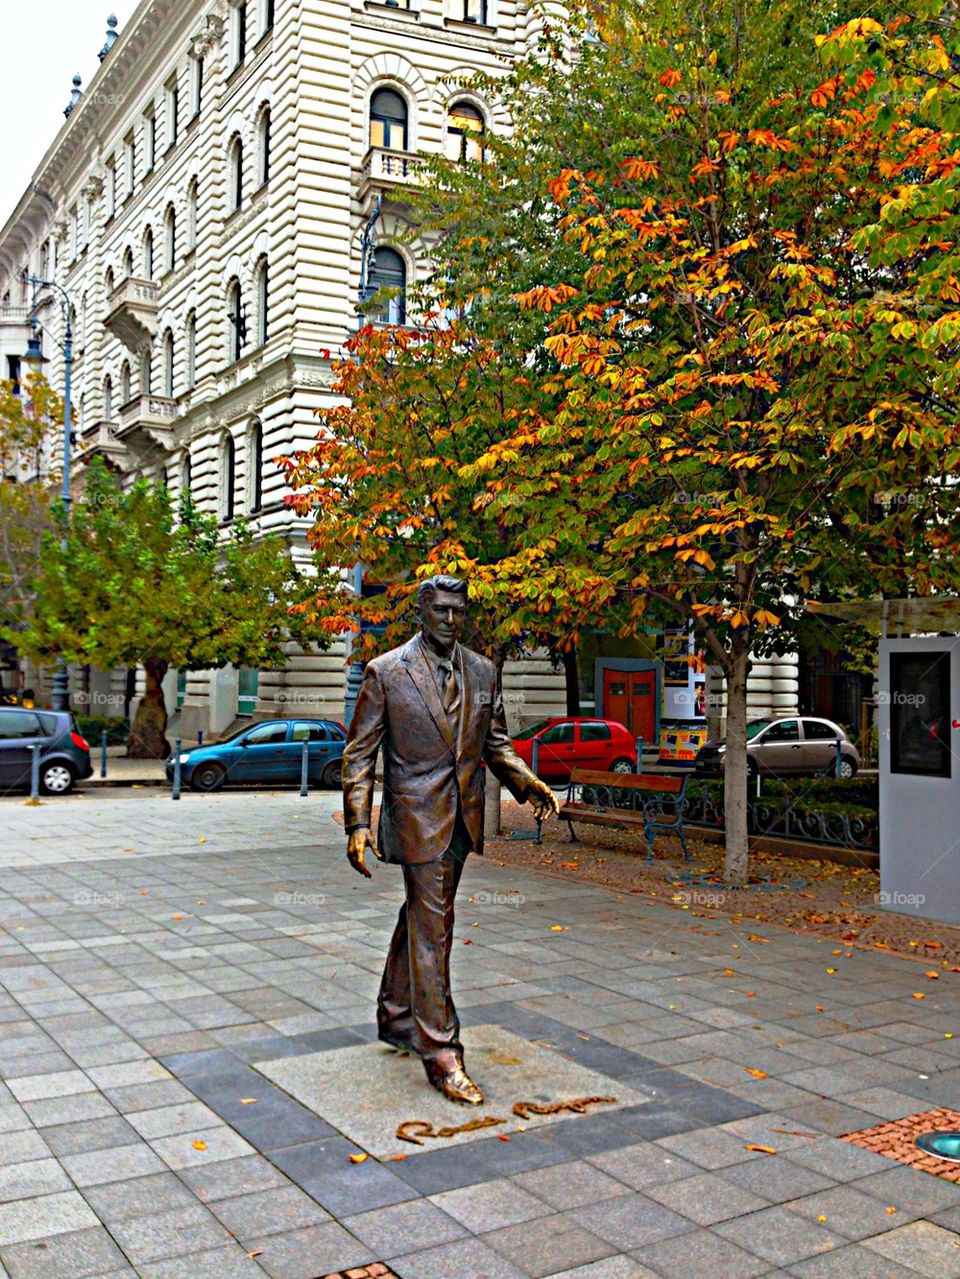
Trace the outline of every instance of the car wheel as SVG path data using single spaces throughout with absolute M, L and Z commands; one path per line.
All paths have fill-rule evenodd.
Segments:
M 337 759 L 330 762 L 324 769 L 321 776 L 321 784 L 324 788 L 333 789 L 340 789 L 342 785 L 342 759 Z
M 216 763 L 202 763 L 194 769 L 191 779 L 191 785 L 194 790 L 205 792 L 213 792 L 218 790 L 223 786 L 226 774 L 222 766 Z
M 74 773 L 68 764 L 57 761 L 41 766 L 40 775 L 40 785 L 45 794 L 60 795 L 69 793 L 73 788 L 75 780 Z
M 853 760 L 846 756 L 842 756 L 839 764 L 838 777 L 849 779 L 854 777 L 857 771 Z
M 634 774 L 636 770 L 635 761 L 627 758 L 619 758 L 613 762 L 609 771 L 621 774 Z

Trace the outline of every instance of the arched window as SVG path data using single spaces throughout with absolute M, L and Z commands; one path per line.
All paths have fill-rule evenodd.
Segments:
M 152 391 L 152 355 L 151 351 L 147 350 L 141 353 L 140 362 L 140 373 L 139 394 L 143 396 L 149 396 Z
M 144 278 L 148 280 L 153 280 L 154 264 L 154 256 L 153 235 L 152 230 L 149 226 L 144 234 L 143 243 L 143 270 Z
M 231 520 L 234 515 L 235 487 L 235 444 L 232 436 L 228 434 L 224 439 L 221 463 L 222 485 L 222 520 Z
M 188 494 L 191 489 L 192 475 L 191 458 L 189 449 L 184 449 L 181 479 L 181 490 L 183 494 Z
M 452 105 L 447 116 L 447 135 L 446 152 L 449 159 L 462 162 L 483 160 L 483 138 L 485 127 L 483 115 L 477 107 L 467 102 L 460 102 Z
M 165 269 L 170 272 L 175 268 L 176 262 L 176 214 L 174 206 L 170 205 L 167 209 L 165 217 Z
M 259 512 L 262 504 L 263 433 L 261 422 L 257 421 L 250 432 L 248 459 L 249 467 L 249 508 L 251 513 Z
M 370 146 L 403 151 L 408 150 L 408 110 L 406 100 L 396 90 L 383 88 L 376 91 L 371 98 L 370 109 Z
M 108 268 L 104 277 L 104 288 L 106 299 L 108 302 L 115 289 L 115 280 L 114 273 L 112 268 Z
M 108 422 L 112 420 L 113 414 L 113 395 L 112 380 L 110 375 L 106 375 L 103 381 L 102 388 L 103 420 Z
M 270 174 L 270 135 L 271 119 L 269 106 L 264 105 L 260 112 L 257 123 L 258 159 L 258 186 L 262 185 L 268 181 Z
M 268 334 L 268 308 L 269 296 L 268 265 L 266 257 L 262 257 L 257 264 L 255 278 L 257 312 L 256 317 L 256 345 L 261 346 L 266 342 Z
M 120 382 L 121 404 L 124 405 L 128 403 L 132 397 L 131 378 L 131 370 L 129 361 L 125 359 L 121 365 Z
M 196 378 L 196 351 L 197 327 L 196 312 L 191 310 L 187 317 L 185 329 L 185 362 L 186 385 L 189 390 L 195 386 Z
M 132 248 L 128 246 L 124 252 L 122 265 L 125 278 L 132 278 L 134 271 L 134 257 Z
M 236 210 L 241 206 L 243 197 L 243 147 L 240 137 L 235 137 L 231 143 L 229 155 L 230 197 L 232 210 Z
M 187 248 L 188 252 L 196 248 L 198 223 L 198 182 L 195 177 L 189 184 L 187 192 Z
M 246 328 L 245 317 L 243 312 L 241 290 L 239 280 L 234 277 L 229 283 L 227 293 L 227 317 L 229 328 L 229 346 L 228 350 L 229 362 L 234 362 L 240 359 L 246 336 Z
M 172 331 L 168 328 L 164 333 L 163 342 L 163 395 L 171 399 L 174 394 L 174 340 Z
M 404 260 L 398 252 L 385 246 L 376 249 L 370 271 L 370 285 L 373 290 L 387 288 L 400 291 L 369 313 L 370 319 L 377 323 L 402 324 L 406 323 L 405 306 L 406 268 Z

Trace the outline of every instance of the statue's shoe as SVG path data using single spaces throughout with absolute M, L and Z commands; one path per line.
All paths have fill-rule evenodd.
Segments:
M 448 1099 L 457 1103 L 476 1106 L 484 1103 L 484 1096 L 478 1085 L 468 1076 L 463 1068 L 461 1067 L 449 1072 L 432 1077 L 428 1075 L 429 1082 Z

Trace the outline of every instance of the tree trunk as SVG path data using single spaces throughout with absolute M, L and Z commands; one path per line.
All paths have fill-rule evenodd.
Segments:
M 127 756 L 133 758 L 151 758 L 164 759 L 170 754 L 170 746 L 165 736 L 168 717 L 161 685 L 168 669 L 168 663 L 164 660 L 149 656 L 143 661 L 146 683 L 146 691 L 138 706 L 134 722 L 128 739 Z
M 734 633 L 730 656 L 730 665 L 726 673 L 726 715 L 724 779 L 725 851 L 725 882 L 733 886 L 745 887 L 748 881 L 748 820 L 747 803 L 748 775 L 746 741 L 746 687 L 749 664 L 749 632 L 745 628 Z
M 561 655 L 565 678 L 566 712 L 567 716 L 581 716 L 579 685 L 578 656 L 576 647 L 562 650 Z

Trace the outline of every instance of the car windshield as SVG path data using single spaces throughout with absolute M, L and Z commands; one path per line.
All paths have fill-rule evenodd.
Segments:
M 531 738 L 550 725 L 551 720 L 541 720 L 521 730 L 514 735 L 514 740 L 526 740 Z
M 746 740 L 751 740 L 757 736 L 761 731 L 769 726 L 773 721 L 765 719 L 749 722 L 746 726 Z
M 219 738 L 216 743 L 205 743 L 208 745 L 218 745 L 228 743 L 234 741 L 241 736 L 250 731 L 252 724 L 247 723 L 230 734 L 224 737 Z

